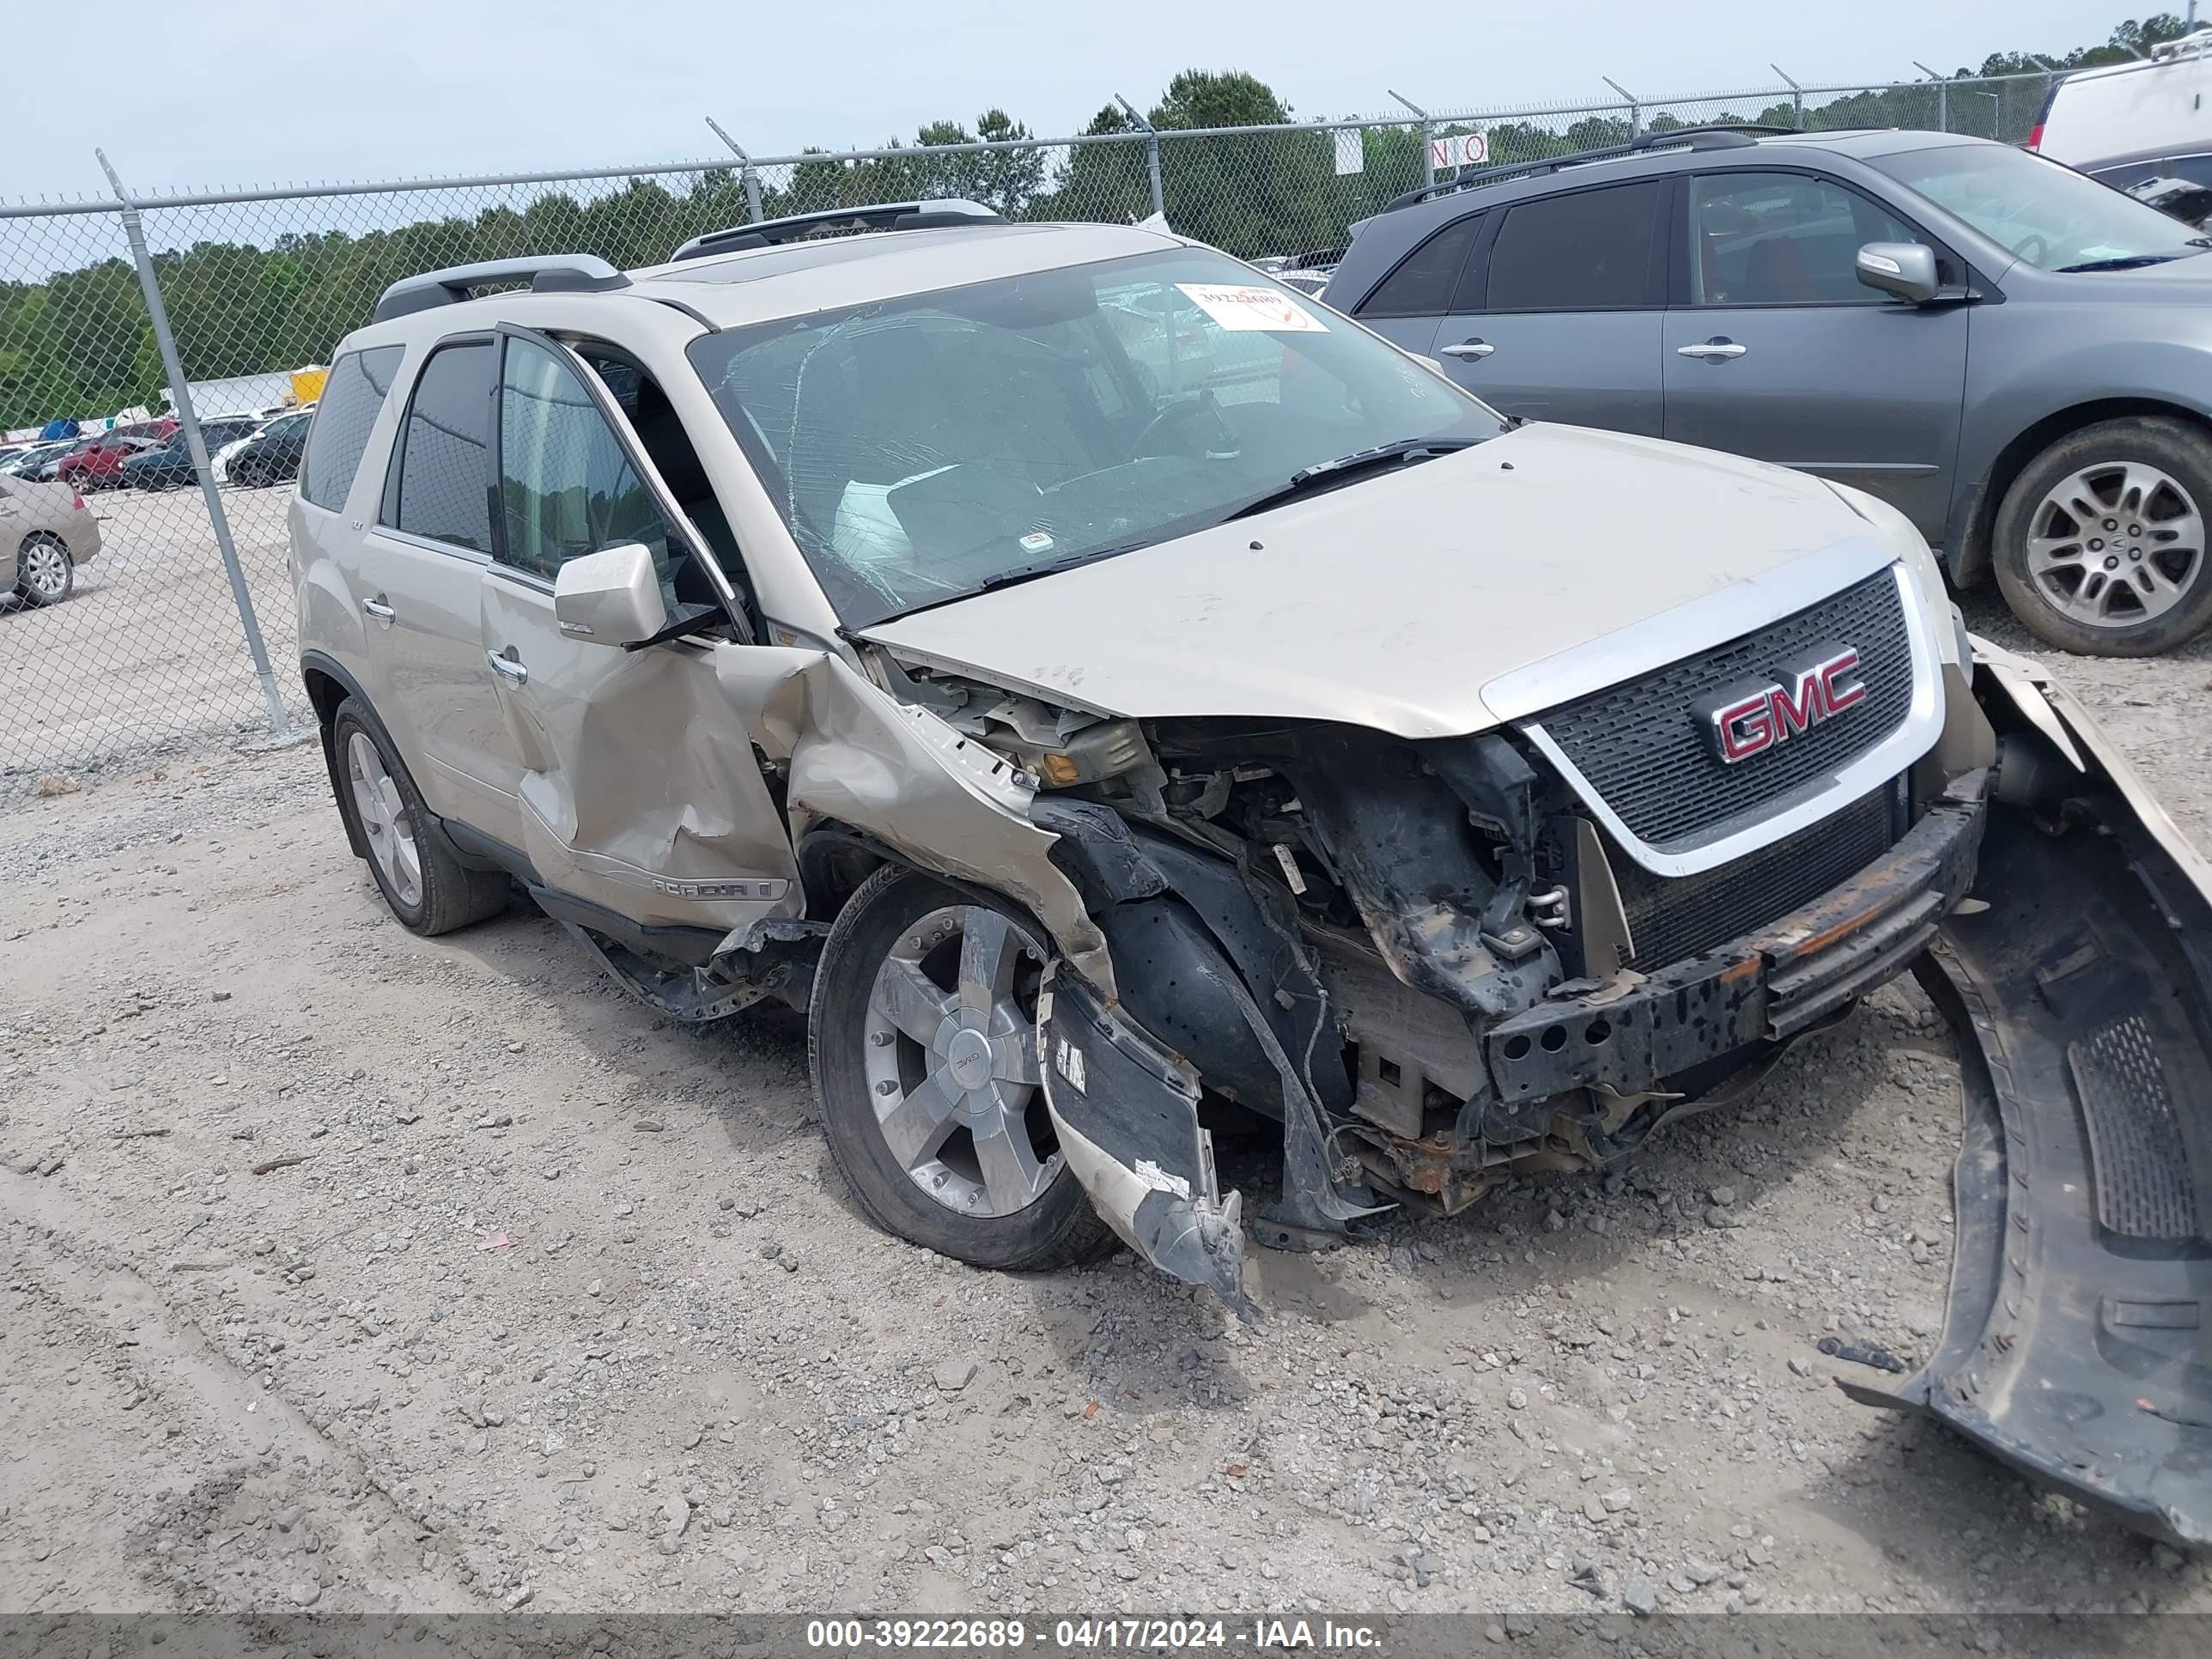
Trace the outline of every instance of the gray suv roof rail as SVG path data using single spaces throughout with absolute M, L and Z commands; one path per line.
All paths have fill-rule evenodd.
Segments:
M 1685 149 L 1695 150 L 1738 148 L 1753 143 L 1759 136 L 1799 136 L 1799 129 L 1768 124 L 1731 123 L 1693 127 L 1688 126 L 1647 131 L 1626 143 L 1595 148 L 1557 156 L 1495 165 L 1461 177 L 1415 189 L 1389 201 L 1380 211 L 1389 212 L 1441 196 L 1517 178 L 1540 176 L 1560 168 L 1660 149 Z
M 513 258 L 441 269 L 404 278 L 390 285 L 380 298 L 372 319 L 378 322 L 467 300 L 476 287 L 528 281 L 534 292 L 598 292 L 629 287 L 629 278 L 601 258 L 586 253 Z
M 1009 222 L 987 206 L 964 198 L 945 198 L 826 210 L 782 216 L 700 234 L 683 243 L 670 258 L 674 262 L 794 241 L 823 230 L 850 228 L 878 231 L 912 230 L 973 225 L 1002 225 Z

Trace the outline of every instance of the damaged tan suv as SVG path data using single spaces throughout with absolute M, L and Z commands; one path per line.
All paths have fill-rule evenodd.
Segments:
M 2212 1411 L 2212 908 L 2207 868 L 2078 710 L 2032 665 L 1968 638 L 1919 536 L 1871 497 L 1785 470 L 1628 436 L 1506 421 L 1416 359 L 1220 253 L 1147 228 L 1006 224 L 973 204 L 933 202 L 734 227 L 629 274 L 582 256 L 444 270 L 399 283 L 336 352 L 290 526 L 303 660 L 346 833 L 402 923 L 435 934 L 499 912 L 516 882 L 640 1000 L 682 1021 L 714 1021 L 769 997 L 805 1007 L 829 1144 L 866 1211 L 890 1231 L 980 1266 L 1049 1267 L 1122 1242 L 1245 1312 L 1244 1246 L 1322 1247 L 1390 1206 L 1455 1212 L 1514 1172 L 1610 1167 L 1673 1118 L 1729 1099 L 1792 1042 L 1911 969 L 1960 1030 L 1967 1085 L 1948 1324 L 1916 1375 L 1859 1396 L 1933 1413 L 2014 1462 L 2170 1540 L 2212 1536 L 2203 1424 Z M 1216 1145 L 1270 1149 L 1249 1213 L 1218 1173 Z

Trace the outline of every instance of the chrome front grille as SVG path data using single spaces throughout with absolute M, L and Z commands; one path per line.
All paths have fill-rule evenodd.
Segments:
M 1594 806 L 1603 806 L 1632 837 L 1661 853 L 1700 846 L 1832 787 L 1838 772 L 1897 732 L 1912 714 L 1915 693 L 1913 641 L 1897 576 L 1886 569 L 1765 628 L 1545 713 L 1530 724 L 1577 775 L 1571 778 Z M 1761 752 L 1731 764 L 1717 758 L 1696 705 L 1719 692 L 1772 680 L 1782 668 L 1832 644 L 1848 644 L 1860 653 L 1855 678 L 1866 687 L 1861 702 Z

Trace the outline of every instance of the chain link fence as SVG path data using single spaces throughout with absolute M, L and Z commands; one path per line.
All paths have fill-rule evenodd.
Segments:
M 750 157 L 731 142 L 728 159 L 556 174 L 167 196 L 106 203 L 0 205 L 0 431 L 20 441 L 73 421 L 78 437 L 0 465 L 0 800 L 56 774 L 230 739 L 282 741 L 313 729 L 298 680 L 296 627 L 287 574 L 286 516 L 304 417 L 335 341 L 367 320 L 386 284 L 430 268 L 528 254 L 589 252 L 625 269 L 659 262 L 688 237 L 767 216 L 903 200 L 967 196 L 1016 219 L 1128 222 L 1161 212 L 1173 228 L 1249 259 L 1329 250 L 1396 195 L 1479 166 L 1545 159 L 1653 131 L 1722 122 L 1758 122 L 1814 130 L 1870 125 L 1936 129 L 2017 142 L 2026 138 L 2052 77 L 2033 76 L 1864 87 L 1800 87 L 1645 100 L 1624 88 L 1612 104 L 1540 109 L 1409 112 L 1403 117 L 1233 129 L 1152 131 L 1133 108 L 1127 130 L 1064 139 Z M 72 592 L 49 592 L 56 545 L 73 554 Z M 263 435 L 234 454 L 239 435 L 274 419 Z

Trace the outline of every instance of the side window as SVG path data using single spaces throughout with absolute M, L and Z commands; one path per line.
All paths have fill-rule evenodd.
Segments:
M 669 530 L 657 504 L 612 430 L 568 364 L 531 341 L 513 337 L 507 344 L 500 393 L 501 431 L 499 493 L 503 530 L 502 562 L 549 579 L 572 557 L 629 543 L 641 543 L 651 550 L 666 587 L 672 568 Z
M 418 379 L 395 453 L 396 482 L 386 484 L 385 521 L 406 532 L 489 554 L 492 546 L 489 505 L 489 424 L 496 351 L 489 343 L 471 343 L 441 348 L 429 358 Z
M 1662 191 L 1656 182 L 1583 191 L 1520 204 L 1508 210 L 1489 257 L 1486 310 L 1585 310 L 1637 308 L 1650 305 L 1650 258 L 1654 228 Z
M 1451 299 L 1482 216 L 1469 213 L 1435 232 L 1400 263 L 1358 308 L 1358 316 L 1442 316 L 1452 309 Z
M 1694 178 L 1690 193 L 1691 286 L 1692 303 L 1707 306 L 1859 303 L 1884 304 L 1886 296 L 1858 282 L 1854 264 L 1857 249 L 1867 241 L 1917 241 L 1917 233 L 1865 198 L 1831 181 L 1801 174 L 1736 172 Z
M 299 493 L 310 502 L 334 512 L 342 508 L 364 454 L 368 437 L 404 356 L 404 347 L 389 345 L 345 354 L 331 368 L 315 416 L 310 425 L 301 466 Z M 228 441 L 240 432 L 226 425 L 218 438 L 210 433 L 210 442 Z

